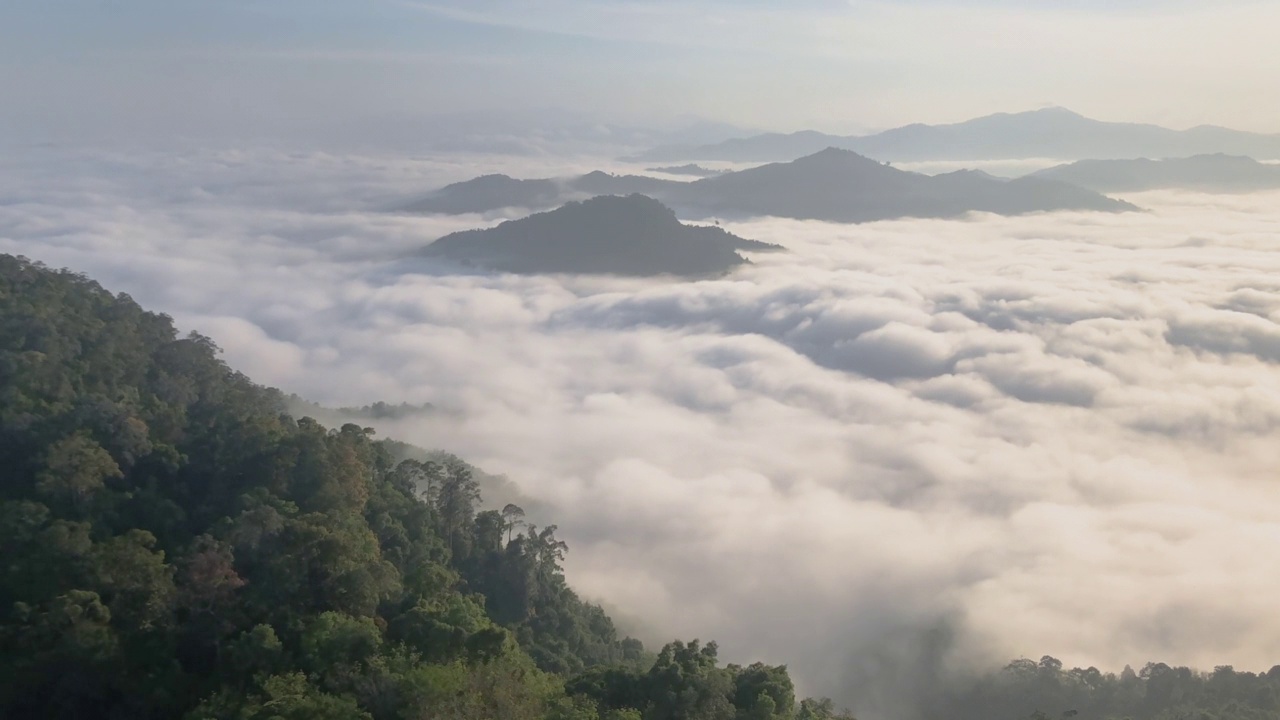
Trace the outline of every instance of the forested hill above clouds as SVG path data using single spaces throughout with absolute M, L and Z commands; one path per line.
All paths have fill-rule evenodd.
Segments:
M 329 430 L 310 419 L 288 416 L 284 397 L 225 366 L 208 337 L 178 337 L 169 317 L 146 312 L 125 295 L 113 295 L 83 276 L 0 254 L 0 549 L 0 718 L 378 719 L 441 718 L 564 719 L 791 717 L 797 708 L 785 667 L 722 667 L 714 644 L 672 643 L 656 656 L 618 633 L 604 611 L 573 594 L 559 567 L 567 549 L 554 528 L 525 525 L 519 507 L 477 512 L 480 496 L 470 467 L 455 458 L 394 463 L 392 449 L 355 424 Z M 833 717 L 827 704 L 806 703 L 802 717 Z
M 747 262 L 739 250 L 771 251 L 782 249 L 778 246 L 741 238 L 718 227 L 682 225 L 672 210 L 652 198 L 635 194 L 624 197 L 600 196 L 581 202 L 571 202 L 556 210 L 502 223 L 494 228 L 453 233 L 426 246 L 421 254 L 499 270 L 521 273 L 600 273 L 640 276 L 660 275 L 701 276 L 723 273 Z
M 909 217 L 926 218 L 956 217 L 974 211 L 1011 215 L 1062 210 L 1117 212 L 1136 210 L 1135 206 L 1054 179 L 1028 178 L 1005 181 L 975 170 L 932 176 L 902 170 L 847 150 L 827 148 L 795 160 L 715 175 L 688 183 L 633 175 L 612 176 L 598 171 L 568 180 L 540 179 L 521 180 L 491 175 L 449 185 L 406 207 L 404 211 L 449 214 L 493 211 L 504 208 L 546 209 L 589 195 L 648 195 L 676 209 L 682 218 L 744 218 L 770 216 L 854 223 Z

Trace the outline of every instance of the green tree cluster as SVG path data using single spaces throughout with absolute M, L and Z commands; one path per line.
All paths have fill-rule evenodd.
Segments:
M 1020 720 L 1273 720 L 1280 716 L 1280 665 L 1264 673 L 1240 672 L 1229 666 L 1221 666 L 1208 673 L 1152 662 L 1135 671 L 1127 667 L 1120 673 L 1104 673 L 1096 668 L 1065 668 L 1058 659 L 1046 655 L 1039 662 L 1028 659 L 1016 660 L 999 671 L 979 678 L 960 689 L 939 694 L 931 711 L 959 720 L 986 720 L 993 717 Z

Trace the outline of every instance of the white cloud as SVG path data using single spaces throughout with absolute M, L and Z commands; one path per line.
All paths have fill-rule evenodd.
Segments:
M 405 275 L 392 259 L 445 232 L 498 218 L 422 218 L 376 212 L 386 203 L 461 176 L 468 168 L 425 160 L 242 152 L 124 158 L 31 151 L 0 175 L 0 249 L 80 270 L 215 338 L 232 364 L 257 379 L 326 403 L 432 402 L 459 412 L 386 425 L 383 434 L 456 451 L 490 471 L 505 473 L 549 507 L 571 549 L 567 570 L 575 586 L 651 627 L 654 637 L 718 638 L 728 657 L 789 663 L 806 691 L 834 695 L 876 717 L 875 702 L 902 702 L 914 682 L 937 677 L 949 657 L 980 663 L 1046 654 L 1111 668 L 1151 660 L 1265 669 L 1280 651 L 1280 625 L 1265 602 L 1280 589 L 1269 560 L 1280 550 L 1280 494 L 1274 487 L 1280 407 L 1279 257 L 1274 242 L 1280 194 L 1216 197 L 1158 192 L 1130 198 L 1150 212 L 890 222 L 851 226 L 769 219 L 727 225 L 734 233 L 790 247 L 720 280 L 687 283 L 609 278 L 448 274 L 418 263 Z

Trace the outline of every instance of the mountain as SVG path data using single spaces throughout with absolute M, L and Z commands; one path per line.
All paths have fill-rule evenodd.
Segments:
M 404 206 L 402 210 L 408 212 L 449 214 L 479 213 L 505 208 L 549 209 L 571 199 L 584 199 L 599 195 L 656 194 L 677 182 L 637 175 L 616 176 L 598 170 L 581 176 L 567 180 L 547 179 L 516 179 L 500 174 L 492 174 L 449 185 L 434 192 L 422 199 Z
M 540 705 L 547 672 L 574 674 L 593 666 L 647 663 L 640 643 L 620 637 L 602 610 L 576 597 L 547 548 L 563 548 L 551 526 L 515 533 L 520 510 L 482 511 L 474 467 L 448 455 L 400 462 L 393 446 L 357 424 L 327 429 L 308 417 L 289 415 L 281 392 L 259 386 L 223 364 L 211 339 L 195 334 L 179 337 L 169 317 L 144 311 L 125 294 L 114 295 L 80 274 L 53 270 L 19 257 L 0 255 L 0 467 L 0 542 L 5 558 L 0 587 L 0 718 L 233 718 L 516 717 L 482 690 L 463 690 L 494 668 L 513 675 L 502 691 L 524 694 Z M 473 714 L 458 715 L 459 703 L 476 704 Z
M 520 180 L 501 174 L 492 174 L 449 185 L 403 208 L 406 212 L 453 214 L 474 213 L 509 207 L 550 207 L 563 190 L 558 182 L 548 179 Z
M 677 166 L 668 166 L 647 168 L 647 172 L 654 172 L 678 175 L 683 175 L 695 177 L 710 177 L 725 173 L 726 171 L 706 168 L 696 164 L 690 163 Z
M 736 250 L 777 250 L 778 246 L 742 239 L 716 227 L 702 227 L 682 225 L 672 211 L 653 198 L 635 194 L 627 196 L 601 196 L 580 202 L 571 202 L 556 210 L 502 223 L 495 228 L 460 232 L 445 236 L 426 247 L 422 254 L 510 272 L 539 273 L 598 273 L 640 276 L 666 274 L 693 276 L 724 272 L 747 262 Z
M 431 196 L 446 199 L 436 207 L 465 207 L 470 212 L 517 206 L 539 209 L 577 198 L 585 189 L 594 194 L 647 194 L 675 208 L 683 215 L 693 217 L 732 216 L 736 217 L 773 216 L 841 222 L 861 222 L 906 217 L 951 217 L 970 211 L 985 211 L 1008 215 L 1057 210 L 1125 211 L 1136 208 L 1087 190 L 1049 179 L 1031 178 L 1005 181 L 978 171 L 963 171 L 935 176 L 899 170 L 849 151 L 830 148 L 791 162 L 772 164 L 688 182 L 670 181 L 638 176 L 614 176 L 598 172 L 562 182 L 551 180 L 508 180 L 509 196 L 489 191 L 492 181 L 482 178 L 452 185 Z M 531 188 L 560 187 L 560 195 L 527 192 Z M 476 183 L 480 183 L 475 194 L 467 194 Z
M 630 175 L 614 175 L 600 171 L 594 171 L 585 175 L 569 180 L 566 184 L 567 190 L 588 196 L 609 195 L 627 195 L 636 194 L 649 195 L 661 193 L 681 183 L 646 176 Z
M 288 413 L 283 395 L 226 366 L 209 337 L 178 334 L 169 317 L 145 311 L 124 293 L 112 294 L 85 276 L 0 254 L 0 468 L 0 549 L 0 717 L 60 720 L 394 720 L 419 717 L 458 720 L 853 720 L 827 700 L 798 699 L 786 665 L 721 663 L 716 643 L 674 641 L 655 654 L 619 632 L 602 608 L 584 601 L 569 586 L 562 567 L 568 546 L 556 537 L 557 526 L 532 527 L 518 506 L 482 511 L 474 467 L 448 454 L 400 461 L 394 444 L 355 424 L 333 429 Z M 1256 673 L 1220 664 L 1211 673 L 1153 662 L 1117 674 L 1042 659 L 1017 659 L 999 671 L 975 667 L 971 677 L 908 688 L 863 686 L 854 698 L 887 717 L 1012 718 L 1265 720 L 1276 717 L 1280 666 Z M 673 602 L 698 602 L 698 591 L 674 589 Z M 881 662 L 876 652 L 849 661 Z
M 791 159 L 829 147 L 851 150 L 881 160 L 900 161 L 947 160 L 985 160 L 1035 158 L 1083 159 L 1088 158 L 1116 159 L 1142 157 L 1171 157 L 1222 152 L 1266 159 L 1280 159 L 1280 134 L 1259 134 L 1206 125 L 1180 131 L 1149 124 L 1119 123 L 1094 120 L 1062 108 L 1048 108 L 1020 113 L 1000 113 L 953 124 L 931 125 L 913 124 L 865 136 L 840 136 L 808 131 L 786 134 L 763 134 L 706 145 L 663 146 L 640 154 L 630 159 L 646 161 L 718 160 L 740 162 L 759 162 Z
M 1243 192 L 1280 188 L 1280 165 L 1264 164 L 1247 157 L 1222 154 L 1210 154 L 1190 157 L 1158 160 L 1145 159 L 1123 160 L 1086 160 L 1050 168 L 1034 173 L 1034 177 L 1058 180 L 1099 191 L 1136 191 L 1165 188 L 1182 188 L 1213 192 Z
M 288 413 L 284 396 L 225 366 L 209 337 L 178 335 L 169 316 L 145 312 L 125 294 L 113 294 L 81 275 L 0 254 L 0 468 L 0 549 L 0 718 L 264 720 L 392 720 L 407 718 L 546 720 L 637 720 L 641 718 L 740 718 L 853 720 L 823 700 L 797 700 L 786 666 L 721 664 L 715 642 L 670 642 L 656 655 L 619 631 L 601 608 L 584 601 L 568 586 L 561 565 L 569 546 L 556 537 L 556 526 L 533 527 L 515 504 L 484 511 L 474 467 L 441 452 L 404 460 L 397 446 L 354 423 L 333 429 Z M 712 716 L 685 710 L 715 708 Z
M 849 149 L 855 136 L 832 135 L 816 131 L 807 130 L 791 133 L 767 133 L 741 138 L 734 138 L 715 143 L 700 145 L 673 145 L 661 146 L 623 159 L 629 161 L 656 162 L 669 162 L 685 160 L 748 162 L 765 162 L 794 159 L 817 152 L 828 147 Z
M 961 171 L 935 176 L 903 171 L 846 150 L 830 148 L 792 162 L 771 164 L 693 183 L 680 191 L 672 200 L 714 215 L 762 215 L 843 222 L 861 222 L 904 217 L 951 217 L 970 211 L 984 211 L 1007 215 L 1059 209 L 1117 211 L 1135 209 L 1131 205 L 1061 182 L 1028 178 L 1006 182 L 976 171 Z

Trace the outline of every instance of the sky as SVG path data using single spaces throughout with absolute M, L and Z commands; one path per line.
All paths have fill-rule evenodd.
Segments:
M 411 149 L 428 138 L 481 129 L 494 138 L 572 126 L 677 127 L 708 120 L 748 129 L 855 132 L 917 122 L 951 122 L 995 112 L 1060 105 L 1099 119 L 1158 123 L 1180 128 L 1206 123 L 1280 133 L 1280 95 L 1272 91 L 1278 65 L 1272 30 L 1280 25 L 1280 5 L 1270 1 L 1226 0 L 1222 2 L 937 0 L 880 1 L 572 0 L 15 0 L 0 6 L 0 133 L 21 141 L 291 140 L 302 145 L 378 143 Z

